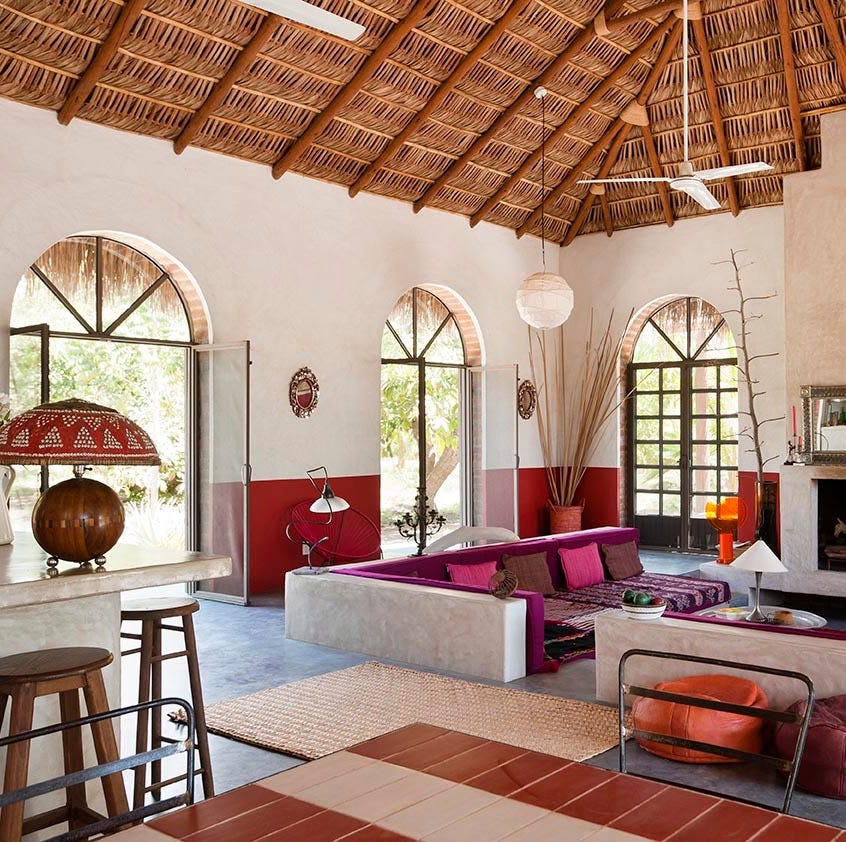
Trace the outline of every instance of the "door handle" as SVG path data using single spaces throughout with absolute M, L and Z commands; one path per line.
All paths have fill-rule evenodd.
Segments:
M 246 486 L 251 480 L 252 469 L 250 464 L 243 464 L 241 467 L 241 479 L 242 485 Z

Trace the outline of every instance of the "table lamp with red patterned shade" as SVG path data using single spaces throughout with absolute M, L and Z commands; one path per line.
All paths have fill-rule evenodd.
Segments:
M 32 511 L 32 529 L 36 541 L 49 555 L 48 566 L 55 567 L 60 559 L 83 564 L 93 560 L 99 565 L 105 564 L 105 555 L 115 544 L 123 532 L 125 519 L 123 505 L 115 491 L 105 484 L 83 476 L 89 465 L 160 465 L 160 459 L 152 440 L 142 428 L 114 409 L 74 398 L 35 407 L 13 418 L 0 429 L 0 463 L 49 465 L 54 464 L 72 465 L 74 477 L 49 488 L 40 496 Z

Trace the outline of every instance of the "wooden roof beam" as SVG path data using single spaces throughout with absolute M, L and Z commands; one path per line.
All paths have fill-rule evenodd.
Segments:
M 642 20 L 648 20 L 667 11 L 676 11 L 682 8 L 678 0 L 665 0 L 654 5 L 646 7 L 606 22 L 604 14 L 601 10 L 594 20 L 594 28 L 597 35 L 604 36 Z
M 624 123 L 622 127 L 609 148 L 607 156 L 600 169 L 597 178 L 603 179 L 608 177 L 610 171 L 616 163 L 623 145 L 632 130 L 632 125 Z M 597 192 L 590 188 L 588 194 L 584 199 L 574 220 L 568 229 L 562 242 L 564 246 L 568 246 L 581 230 L 597 197 Z M 593 188 L 594 184 L 589 186 Z
M 66 126 L 73 119 L 87 99 L 102 76 L 109 63 L 142 13 L 147 0 L 128 0 L 123 6 L 114 25 L 101 45 L 83 74 L 71 90 L 58 113 L 58 121 Z
M 349 188 L 349 195 L 354 198 L 362 189 L 366 188 L 381 168 L 391 160 L 405 143 L 434 112 L 499 38 L 533 0 L 516 0 L 487 32 L 472 50 L 466 55 L 419 112 L 415 114 L 406 126 L 389 144 Z
M 494 138 L 497 132 L 526 106 L 532 100 L 536 86 L 546 86 L 596 35 L 593 25 L 589 25 L 580 31 L 559 56 L 533 81 L 525 86 L 521 94 L 503 111 L 497 117 L 487 130 L 474 141 L 464 154 L 459 158 L 439 177 L 426 190 L 413 206 L 416 213 L 423 209 L 440 191 L 443 187 L 463 169 L 466 164 Z M 601 13 L 607 18 L 614 14 L 622 7 L 624 0 L 606 0 Z
M 665 176 L 659 159 L 652 132 L 648 123 L 641 126 L 644 146 L 646 150 L 653 176 L 656 178 L 661 178 Z M 656 187 L 660 198 L 666 222 L 669 227 L 673 227 L 674 221 L 668 186 L 666 182 L 657 182 Z
M 335 96 L 326 108 L 312 120 L 303 132 L 272 166 L 273 178 L 280 178 L 302 157 L 311 145 L 329 125 L 335 117 L 359 92 L 362 88 L 373 76 L 382 64 L 397 48 L 405 37 L 425 19 L 436 4 L 438 0 L 417 0 L 406 17 L 396 24 L 350 80 Z
M 732 162 L 720 109 L 710 52 L 702 18 L 691 20 L 699 52 L 703 80 L 709 105 L 712 123 L 718 146 L 722 166 L 730 166 Z M 731 177 L 725 179 L 731 212 L 735 217 L 739 214 L 740 208 L 735 179 Z
M 174 151 L 180 155 L 199 132 L 206 121 L 222 103 L 229 92 L 253 63 L 256 57 L 282 22 L 282 18 L 274 14 L 268 14 L 250 40 L 241 51 L 225 74 L 214 86 L 206 99 L 200 106 L 174 142 Z
M 657 27 L 650 36 L 609 74 L 568 116 L 546 139 L 546 144 L 554 144 L 569 131 L 584 115 L 587 110 L 593 106 L 623 77 L 628 74 L 646 53 L 662 38 L 677 21 L 671 16 Z M 541 159 L 543 145 L 527 156 L 518 168 L 482 206 L 479 210 L 470 217 L 470 223 L 473 227 L 486 218 L 498 203 L 521 181 Z
M 829 0 L 814 0 L 819 15 L 822 23 L 841 78 L 841 85 L 846 91 L 846 52 L 836 19 Z
M 598 193 L 600 200 L 602 213 L 606 234 L 610 238 L 613 234 L 613 225 L 607 193 L 603 185 L 595 185 L 595 187 L 602 187 L 603 189 Z
M 778 21 L 779 33 L 786 85 L 797 160 L 800 172 L 807 168 L 807 161 L 796 75 L 795 60 L 792 42 L 789 11 L 787 0 L 775 0 Z
M 623 118 L 629 105 L 623 113 L 588 152 L 577 165 L 573 167 L 561 183 L 551 191 L 546 200 L 551 204 L 558 200 L 581 176 L 586 167 L 609 145 L 615 133 L 624 126 L 627 133 L 630 126 Z M 669 34 L 656 61 L 634 103 L 643 107 L 652 93 L 677 47 L 682 33 L 680 22 Z M 517 238 L 521 237 L 532 228 L 540 215 L 541 210 L 539 206 L 516 231 Z

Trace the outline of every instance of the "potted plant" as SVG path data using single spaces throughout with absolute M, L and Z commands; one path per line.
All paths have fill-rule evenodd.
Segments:
M 574 374 L 568 373 L 563 326 L 549 331 L 529 329 L 529 354 L 532 377 L 538 387 L 538 403 L 536 415 L 549 493 L 550 533 L 575 531 L 581 528 L 583 502 L 576 499 L 576 494 L 594 452 L 604 425 L 620 406 L 619 390 L 620 376 L 619 360 L 623 334 L 617 335 L 612 330 L 613 310 L 604 329 L 600 331 L 595 327 L 593 310 L 591 311 L 588 334 L 579 368 Z

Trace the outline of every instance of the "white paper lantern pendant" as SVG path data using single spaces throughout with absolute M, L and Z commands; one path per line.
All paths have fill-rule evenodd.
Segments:
M 545 250 L 545 139 L 546 135 L 544 98 L 547 93 L 546 88 L 538 87 L 535 91 L 535 95 L 541 102 L 542 121 L 541 170 L 542 193 L 541 204 L 541 238 L 543 271 L 532 274 L 521 283 L 516 294 L 516 305 L 520 318 L 530 326 L 542 330 L 558 327 L 566 321 L 572 312 L 574 304 L 574 292 L 562 276 L 546 271 Z

